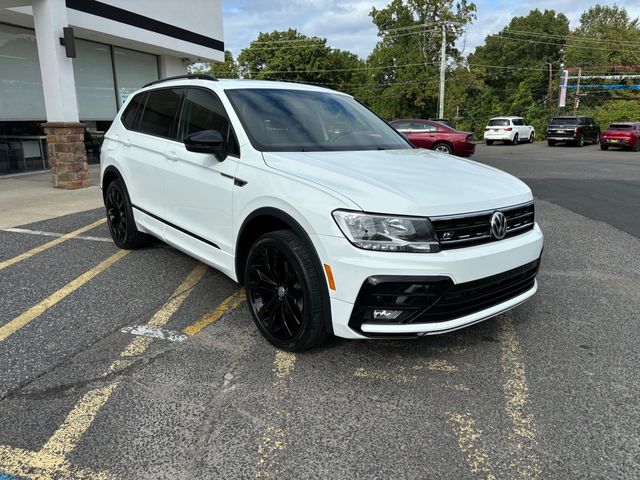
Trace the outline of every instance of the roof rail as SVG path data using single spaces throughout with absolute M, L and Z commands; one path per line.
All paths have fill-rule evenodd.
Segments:
M 143 88 L 156 84 L 168 81 L 180 79 L 197 79 L 215 81 L 219 81 L 216 77 L 210 74 L 189 74 L 185 75 L 175 76 L 161 79 L 150 82 L 144 85 Z

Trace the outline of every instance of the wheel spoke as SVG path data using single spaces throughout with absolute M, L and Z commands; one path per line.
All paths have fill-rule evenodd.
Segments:
M 280 309 L 280 316 L 282 325 L 283 325 L 289 334 L 290 337 L 294 336 L 292 332 L 286 321 L 287 316 L 285 312 L 284 304 L 287 302 L 281 302 Z
M 296 311 L 300 312 L 296 304 L 289 298 L 287 298 L 284 303 L 285 304 L 285 308 L 289 311 L 291 316 L 295 322 L 299 325 L 301 324 L 301 314 L 299 317 L 296 313 Z

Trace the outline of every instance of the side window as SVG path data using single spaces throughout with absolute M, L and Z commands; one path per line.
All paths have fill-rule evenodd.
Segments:
M 433 132 L 437 130 L 436 126 L 430 124 L 419 122 L 412 122 L 411 125 L 411 130 L 414 132 Z
M 143 133 L 169 138 L 173 138 L 172 131 L 181 98 L 181 89 L 176 88 L 172 89 L 150 90 L 138 130 Z
M 410 131 L 410 122 L 396 122 L 391 125 L 395 128 L 395 129 L 402 132 L 406 132 Z
M 147 92 L 142 92 L 144 93 L 137 94 L 130 102 L 121 116 L 121 121 L 125 127 L 125 128 L 135 130 L 138 125 L 140 118 L 142 110 L 144 107 L 144 98 Z
M 516 119 L 513 121 L 514 125 L 519 126 L 523 126 L 524 124 L 523 120 L 521 119 Z
M 225 139 L 226 149 L 228 154 L 238 156 L 239 152 L 238 144 L 230 122 L 222 103 L 216 95 L 203 89 L 192 89 L 187 90 L 183 107 L 180 124 L 178 130 L 178 139 L 182 141 L 187 136 L 193 133 L 205 130 L 216 130 L 220 132 Z

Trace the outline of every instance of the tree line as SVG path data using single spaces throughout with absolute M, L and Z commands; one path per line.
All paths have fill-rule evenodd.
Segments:
M 470 52 L 464 51 L 465 35 L 476 19 L 476 5 L 466 0 L 393 0 L 386 8 L 372 8 L 370 16 L 378 31 L 378 42 L 365 60 L 351 52 L 330 47 L 325 38 L 303 35 L 295 29 L 262 33 L 234 59 L 230 51 L 225 52 L 225 63 L 210 65 L 210 72 L 221 78 L 243 78 L 310 83 L 349 93 L 387 120 L 399 118 L 435 118 L 438 112 L 440 53 L 444 37 L 446 57 L 445 117 L 452 120 L 458 129 L 472 131 L 480 135 L 490 117 L 500 115 L 521 115 L 541 133 L 552 115 L 572 115 L 577 100 L 578 114 L 593 116 L 603 126 L 617 120 L 640 120 L 640 90 L 633 90 L 640 80 L 640 47 L 640 24 L 623 7 L 594 5 L 583 13 L 577 27 L 571 31 L 568 18 L 561 12 L 533 9 L 527 16 L 514 17 L 504 29 L 486 37 L 484 43 Z M 566 107 L 558 107 L 561 71 L 565 68 L 571 68 Z M 581 77 L 582 89 L 576 89 L 577 76 Z

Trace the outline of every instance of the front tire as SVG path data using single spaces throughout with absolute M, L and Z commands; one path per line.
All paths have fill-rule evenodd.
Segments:
M 110 183 L 107 188 L 105 198 L 105 205 L 107 217 L 107 222 L 113 241 L 119 248 L 126 249 L 133 249 L 141 247 L 148 242 L 150 237 L 137 229 L 134 219 L 131 202 L 125 184 L 121 179 L 117 178 Z
M 518 145 L 519 141 L 519 135 L 520 134 L 516 133 L 513 138 L 512 143 L 514 145 Z
M 536 133 L 532 132 L 529 137 L 529 143 L 534 143 L 535 139 L 535 134 Z
M 315 268 L 309 248 L 299 237 L 289 230 L 280 230 L 265 234 L 256 241 L 250 250 L 245 267 L 245 286 L 248 305 L 255 323 L 262 335 L 273 345 L 279 349 L 296 352 L 303 351 L 323 343 L 329 336 L 323 322 L 323 310 L 329 307 L 323 302 L 322 285 L 324 279 Z

